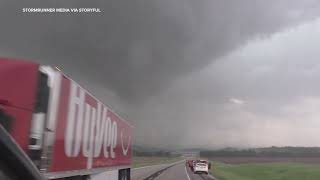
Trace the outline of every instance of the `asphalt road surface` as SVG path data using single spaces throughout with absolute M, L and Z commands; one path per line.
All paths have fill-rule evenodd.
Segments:
M 155 180 L 215 180 L 210 175 L 200 174 L 194 174 L 189 168 L 185 166 L 185 163 L 181 163 L 176 165 L 175 165 L 160 174 Z
M 131 170 L 131 180 L 143 180 L 162 170 L 166 168 L 171 166 L 171 164 L 162 164 L 163 165 L 146 166 L 148 167 L 135 168 Z
M 210 175 L 200 174 L 195 174 L 189 169 L 191 168 L 186 167 L 184 161 L 178 164 L 169 164 L 163 165 L 153 166 L 137 169 L 133 169 L 132 172 L 132 180 L 218 180 L 216 179 Z

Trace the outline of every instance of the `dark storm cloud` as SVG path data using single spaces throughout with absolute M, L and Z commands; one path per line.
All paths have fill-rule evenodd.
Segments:
M 320 146 L 317 133 L 320 126 L 319 119 L 320 114 L 318 109 L 320 105 L 320 87 L 318 81 L 320 77 L 320 63 L 318 59 L 320 55 L 318 49 L 320 42 L 318 38 L 320 30 L 320 19 L 274 35 L 269 39 L 253 41 L 246 46 L 213 63 L 199 72 L 195 72 L 177 80 L 174 84 L 160 95 L 150 99 L 137 111 L 137 119 L 148 118 L 153 121 L 145 121 L 141 126 L 146 134 L 152 134 L 153 145 L 160 144 L 170 147 L 199 147 L 214 148 L 230 146 L 242 147 L 265 146 Z M 138 139 L 146 139 L 142 133 Z M 158 128 L 147 128 L 154 126 Z
M 176 77 L 204 67 L 214 59 L 226 53 L 257 35 L 266 35 L 280 30 L 288 25 L 295 24 L 313 17 L 317 11 L 313 8 L 319 5 L 314 1 L 262 1 L 243 1 L 239 2 L 203 0 L 199 1 L 183 0 L 175 1 L 167 0 L 149 1 L 135 0 L 127 1 L 121 0 L 89 1 L 85 0 L 63 1 L 42 1 L 32 0 L 23 2 L 1 1 L 0 17 L 2 22 L 0 36 L 2 55 L 6 55 L 34 59 L 41 62 L 59 65 L 69 73 L 76 76 L 86 76 L 96 82 L 105 84 L 120 96 L 127 100 L 139 100 L 159 92 L 165 87 Z M 22 7 L 99 7 L 103 12 L 99 14 L 88 15 L 28 14 L 21 13 Z
M 258 0 L 228 1 L 208 0 L 197 1 L 193 0 L 155 0 L 151 1 L 135 0 L 82 0 L 54 1 L 33 0 L 25 1 L 0 0 L 0 50 L 1 56 L 8 56 L 34 60 L 46 64 L 56 65 L 96 93 L 110 102 L 110 97 L 121 112 L 134 112 L 132 120 L 137 128 L 138 135 L 146 132 L 139 128 L 144 122 L 154 122 L 152 114 L 144 116 L 142 111 L 138 116 L 135 112 L 136 106 L 142 106 L 148 98 L 155 98 L 174 83 L 176 79 L 198 71 L 220 57 L 258 37 L 265 37 L 289 27 L 308 21 L 318 16 L 319 8 L 319 2 L 311 0 L 303 1 L 293 0 L 272 1 Z M 99 7 L 103 11 L 99 14 L 30 14 L 22 13 L 20 9 L 27 7 Z M 178 128 L 182 121 L 173 121 L 174 125 Z M 176 134 L 183 130 L 183 127 L 177 129 Z M 130 105 L 117 105 L 117 102 Z M 151 137 L 144 142 L 153 141 Z M 168 133 L 175 130 L 168 129 Z M 162 122 L 168 122 L 168 118 Z

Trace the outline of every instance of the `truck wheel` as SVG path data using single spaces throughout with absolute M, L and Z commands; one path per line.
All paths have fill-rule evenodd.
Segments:
M 129 168 L 127 169 L 123 169 L 119 170 L 119 180 L 130 180 L 130 169 Z

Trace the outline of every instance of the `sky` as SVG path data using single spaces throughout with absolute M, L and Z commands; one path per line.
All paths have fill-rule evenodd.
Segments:
M 268 1 L 258 0 L 227 1 L 209 0 L 154 0 L 150 1 L 134 0 L 129 1 L 119 0 L 81 0 L 59 1 L 32 0 L 23 2 L 10 0 L 0 0 L 0 56 L 25 59 L 44 64 L 57 66 L 89 90 L 135 126 L 135 144 L 144 146 L 168 148 L 203 148 L 281 146 L 289 145 L 296 146 L 320 146 L 316 131 L 319 126 L 317 108 L 320 103 L 319 85 L 316 83 L 320 76 L 318 57 L 320 22 L 320 3 L 315 0 L 272 0 Z M 98 7 L 103 12 L 94 14 L 42 14 L 22 13 L 21 7 Z
M 153 134 L 154 139 L 165 144 L 167 138 L 174 139 L 185 147 L 203 147 L 210 148 L 235 147 L 245 148 L 250 147 L 281 146 L 319 146 L 318 132 L 320 125 L 319 119 L 320 115 L 318 108 L 320 104 L 320 87 L 317 82 L 320 77 L 320 62 L 318 61 L 320 40 L 317 40 L 320 32 L 320 19 L 313 21 L 273 35 L 269 38 L 257 39 L 249 43 L 245 46 L 219 59 L 200 71 L 176 80 L 176 83 L 158 97 L 149 100 L 138 114 L 148 112 L 149 118 L 158 117 L 156 121 L 147 123 L 146 127 L 154 125 L 159 129 L 152 129 L 148 133 Z M 175 135 L 175 131 L 184 133 Z M 169 145 L 174 148 L 174 143 Z M 184 124 L 179 126 L 180 121 Z

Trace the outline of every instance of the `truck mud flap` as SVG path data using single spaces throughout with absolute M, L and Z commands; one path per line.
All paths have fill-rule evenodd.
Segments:
M 119 178 L 117 179 L 122 180 L 130 180 L 131 174 L 130 176 L 131 172 L 130 174 L 130 168 L 126 169 L 123 169 L 119 170 Z

